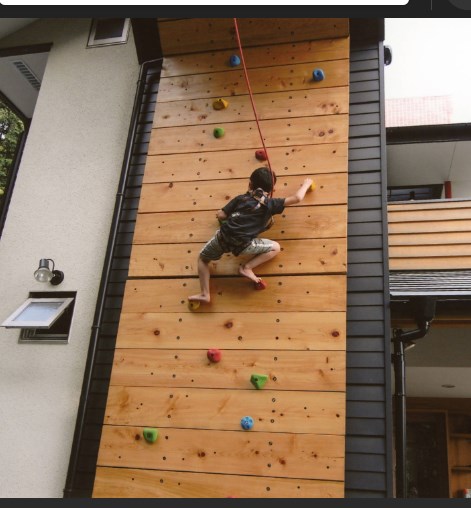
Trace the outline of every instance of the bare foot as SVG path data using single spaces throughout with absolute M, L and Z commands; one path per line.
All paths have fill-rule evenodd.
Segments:
M 188 299 L 190 302 L 192 301 L 204 303 L 210 303 L 210 295 L 202 294 L 197 294 L 195 295 L 189 296 Z
M 246 268 L 244 265 L 240 265 L 239 268 L 239 274 L 243 276 L 248 278 L 256 283 L 260 282 L 261 278 L 256 276 L 251 269 Z

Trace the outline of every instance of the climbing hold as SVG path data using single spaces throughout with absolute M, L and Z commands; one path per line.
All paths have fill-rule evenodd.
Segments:
M 261 390 L 268 380 L 268 375 L 262 374 L 252 374 L 250 380 L 254 387 Z
M 254 283 L 255 287 L 255 290 L 262 290 L 266 289 L 267 285 L 261 278 L 259 281 Z
M 223 128 L 221 127 L 216 127 L 213 132 L 215 138 L 220 138 L 224 136 L 225 132 Z
M 314 191 L 316 188 L 316 184 L 313 182 L 309 188 L 308 191 Z
M 153 443 L 157 440 L 158 436 L 158 430 L 155 428 L 144 428 L 143 431 L 143 436 L 147 442 L 152 443 Z
M 200 306 L 200 302 L 198 301 L 189 301 L 188 305 L 190 309 L 191 310 L 195 310 L 199 308 Z
M 235 54 L 230 57 L 230 61 L 229 62 L 232 67 L 236 67 L 236 66 L 240 65 L 241 61 L 239 56 Z
M 258 150 L 255 152 L 255 156 L 257 160 L 261 161 L 265 161 L 267 160 L 267 156 L 265 150 Z
M 229 104 L 229 102 L 222 98 L 217 98 L 213 103 L 213 108 L 216 110 L 221 110 L 227 108 Z
M 246 416 L 241 419 L 241 427 L 245 430 L 249 430 L 253 427 L 254 423 L 254 422 L 253 418 L 249 416 Z
M 210 361 L 214 363 L 220 362 L 222 354 L 220 350 L 218 349 L 209 349 L 207 352 L 207 356 Z
M 312 73 L 314 82 L 315 81 L 321 81 L 325 79 L 325 75 L 323 70 L 318 68 L 319 69 L 314 69 L 313 73 Z
M 219 219 L 218 217 L 219 224 L 222 225 L 225 223 L 226 223 L 226 219 Z

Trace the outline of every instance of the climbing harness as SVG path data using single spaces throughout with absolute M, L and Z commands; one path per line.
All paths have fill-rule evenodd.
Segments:
M 250 196 L 255 199 L 258 203 L 255 209 L 257 209 L 262 205 L 266 207 L 268 206 L 266 202 L 267 202 L 268 196 L 261 188 L 260 188 L 250 191 L 249 192 Z M 270 216 L 262 231 L 260 232 L 263 232 L 271 228 L 274 224 L 274 220 L 273 216 Z
M 272 189 L 270 193 L 270 197 L 272 196 L 275 183 L 275 177 L 270 162 L 261 129 L 257 112 L 249 79 L 246 65 L 244 56 L 239 32 L 238 27 L 237 18 L 233 18 L 234 22 L 235 32 L 236 37 L 240 53 L 240 58 L 244 71 L 245 79 L 246 81 L 250 99 L 254 113 L 255 118 L 258 129 L 262 143 L 268 167 L 270 171 L 272 178 Z
M 248 194 L 255 199 L 259 204 L 254 208 L 257 209 L 261 206 L 259 205 L 267 206 L 266 202 L 268 197 L 268 195 L 264 192 L 262 188 L 257 188 L 257 189 L 249 191 Z

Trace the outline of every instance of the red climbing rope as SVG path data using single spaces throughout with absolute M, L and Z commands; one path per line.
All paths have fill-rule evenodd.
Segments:
M 237 18 L 233 18 L 235 28 L 235 32 L 240 53 L 241 57 L 241 62 L 243 66 L 245 77 L 250 98 L 255 117 L 256 122 L 262 143 L 264 150 L 267 162 L 272 178 L 272 191 L 269 193 L 271 198 L 275 184 L 275 180 L 274 173 L 272 169 L 262 133 L 256 108 L 250 83 L 243 53 L 242 46 L 238 29 Z

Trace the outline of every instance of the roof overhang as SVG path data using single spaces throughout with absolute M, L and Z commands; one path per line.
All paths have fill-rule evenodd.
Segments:
M 392 271 L 389 275 L 390 294 L 392 300 L 409 300 L 413 298 L 430 296 L 437 300 L 466 300 L 471 299 L 471 270 L 451 271 Z

